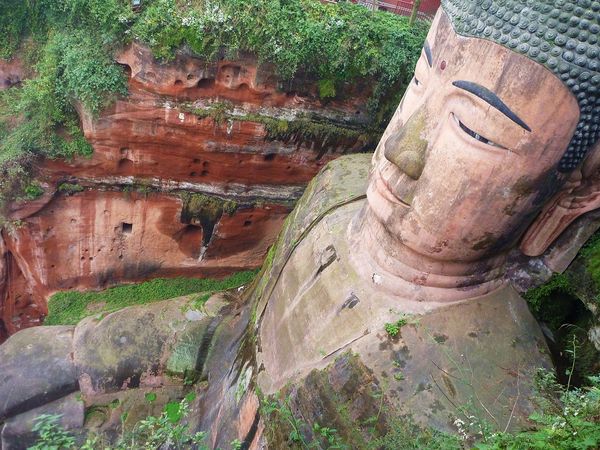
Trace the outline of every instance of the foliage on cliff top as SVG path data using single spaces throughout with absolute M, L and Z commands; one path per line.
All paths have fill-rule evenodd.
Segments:
M 322 97 L 334 97 L 344 83 L 368 77 L 374 82 L 373 112 L 378 111 L 379 101 L 385 96 L 399 97 L 409 82 L 429 24 L 418 22 L 410 28 L 408 18 L 384 12 L 374 12 L 350 2 L 342 1 L 332 4 L 324 4 L 318 0 L 209 0 L 189 2 L 184 7 L 172 0 L 154 0 L 148 2 L 131 30 L 134 37 L 150 45 L 155 55 L 170 60 L 178 48 L 187 45 L 195 54 L 211 59 L 221 56 L 233 58 L 241 51 L 253 52 L 262 61 L 274 63 L 282 79 L 288 80 L 299 74 L 318 80 Z
M 49 313 L 44 322 L 45 325 L 68 325 L 75 324 L 85 317 L 97 314 L 107 314 L 129 306 L 145 304 L 196 293 L 221 291 L 238 287 L 251 282 L 257 271 L 242 271 L 221 280 L 188 278 L 156 279 L 138 284 L 124 285 L 107 289 L 103 291 L 91 292 L 68 291 L 54 294 L 48 302 Z
M 92 148 L 83 136 L 76 107 L 95 115 L 116 96 L 127 93 L 125 78 L 119 66 L 114 63 L 112 53 L 122 41 L 125 25 L 114 18 L 119 13 L 129 11 L 127 3 L 117 0 L 36 0 L 18 1 L 0 0 L 0 57 L 10 57 L 21 44 L 20 56 L 29 76 L 22 85 L 0 92 L 0 207 L 20 194 L 28 184 L 28 179 L 37 157 L 62 158 L 91 154 Z

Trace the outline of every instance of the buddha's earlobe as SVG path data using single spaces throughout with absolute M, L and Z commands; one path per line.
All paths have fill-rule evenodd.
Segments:
M 581 170 L 576 170 L 571 173 L 566 184 L 552 199 L 530 227 L 522 240 L 520 247 L 521 252 L 528 256 L 541 256 L 550 246 L 567 228 L 574 220 L 586 213 L 600 208 L 600 142 L 591 151 Z

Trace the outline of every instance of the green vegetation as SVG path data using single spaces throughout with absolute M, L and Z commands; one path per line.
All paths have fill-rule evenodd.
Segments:
M 467 447 L 462 445 L 461 440 L 456 436 L 440 432 L 436 430 L 428 428 L 423 428 L 417 425 L 411 417 L 399 417 L 391 420 L 389 431 L 382 436 L 376 438 L 371 442 L 370 449 L 387 450 L 459 450 Z
M 157 56 L 166 59 L 173 58 L 175 50 L 186 44 L 196 54 L 211 60 L 221 55 L 234 58 L 240 51 L 248 51 L 257 55 L 261 61 L 274 63 L 281 78 L 288 81 L 299 74 L 319 81 L 320 90 L 325 98 L 336 96 L 345 84 L 362 77 L 374 80 L 374 107 L 379 100 L 404 89 L 410 79 L 424 39 L 428 25 L 418 22 L 410 28 L 407 18 L 383 12 L 374 12 L 348 2 L 325 5 L 317 0 L 221 0 L 190 2 L 185 6 L 177 6 L 173 0 L 155 0 L 145 7 L 132 28 L 133 37 L 149 44 Z
M 29 448 L 29 450 L 43 450 L 54 449 L 58 450 L 75 448 L 75 438 L 58 425 L 58 421 L 63 416 L 59 415 L 44 414 L 37 417 L 34 425 L 32 429 L 39 437 L 35 445 Z
M 383 407 L 385 414 L 372 419 L 376 422 L 385 418 L 391 418 L 380 434 L 373 428 L 370 441 L 362 448 L 385 450 L 459 450 L 463 449 L 496 450 L 544 449 L 553 450 L 590 450 L 600 448 L 600 377 L 591 377 L 589 387 L 570 389 L 557 383 L 553 374 L 541 370 L 536 379 L 538 408 L 530 417 L 531 424 L 528 428 L 517 432 L 497 431 L 484 419 L 474 416 L 465 408 L 453 422 L 457 436 L 422 427 L 415 423 L 411 417 L 397 416 L 387 406 Z M 270 398 L 261 400 L 261 414 L 269 427 L 274 420 L 280 429 L 285 429 L 289 434 L 287 441 L 289 448 L 306 449 L 314 448 L 335 449 L 352 448 L 336 430 L 315 423 L 311 428 L 292 410 L 289 399 Z
M 531 429 L 514 433 L 500 432 L 491 434 L 480 443 L 475 444 L 474 448 L 481 450 L 527 449 L 575 450 L 596 449 L 600 447 L 600 377 L 590 377 L 590 387 L 571 390 L 557 383 L 555 377 L 551 374 L 541 372 L 538 381 L 540 409 L 531 415 L 532 425 Z
M 45 325 L 57 325 L 76 324 L 86 316 L 109 313 L 130 306 L 150 303 L 163 300 L 203 292 L 212 292 L 235 288 L 248 283 L 252 280 L 256 273 L 255 271 L 246 271 L 237 273 L 222 280 L 189 278 L 155 279 L 144 283 L 118 286 L 97 292 L 84 292 L 72 291 L 55 293 L 48 302 L 49 313 L 45 320 Z
M 33 175 L 37 158 L 68 158 L 78 155 L 88 155 L 93 151 L 81 132 L 78 110 L 94 116 L 117 97 L 127 93 L 126 81 L 122 68 L 114 62 L 114 53 L 134 38 L 150 46 L 157 57 L 171 60 L 178 49 L 185 47 L 198 56 L 211 61 L 223 56 L 235 58 L 240 52 L 253 52 L 262 61 L 274 64 L 281 79 L 281 89 L 298 89 L 304 79 L 317 81 L 321 98 L 327 99 L 344 97 L 346 84 L 368 79 L 372 90 L 370 112 L 374 129 L 380 129 L 389 119 L 409 81 L 429 24 L 417 22 L 411 28 L 406 18 L 383 12 L 374 12 L 349 2 L 324 5 L 318 0 L 199 0 L 184 2 L 173 0 L 145 0 L 141 12 L 133 13 L 130 0 L 37 0 L 39 1 L 0 2 L 0 58 L 9 58 L 18 53 L 29 73 L 21 85 L 1 92 L 0 100 L 0 206 L 21 196 Z M 271 137 L 288 133 L 297 137 L 302 133 L 322 136 L 335 134 L 335 130 L 321 129 L 323 125 L 301 121 L 295 125 L 271 122 L 265 124 Z M 216 122 L 224 119 L 226 111 L 213 111 Z
M 409 418 L 400 418 L 392 420 L 386 433 L 372 440 L 367 448 L 389 450 L 427 449 L 432 450 L 474 449 L 481 450 L 538 449 L 559 450 L 592 450 L 600 447 L 600 377 L 593 378 L 591 388 L 568 390 L 556 383 L 554 377 L 547 373 L 541 373 L 538 382 L 540 393 L 540 409 L 531 416 L 532 424 L 529 429 L 513 433 L 503 432 L 490 432 L 484 424 L 476 418 L 471 418 L 469 423 L 458 419 L 454 421 L 459 430 L 460 437 L 421 428 Z M 100 436 L 89 436 L 82 447 L 76 447 L 76 439 L 57 424 L 61 416 L 45 415 L 38 417 L 34 430 L 39 434 L 39 440 L 31 449 L 39 450 L 52 448 L 66 450 L 77 448 L 101 449 L 158 448 L 169 441 L 171 448 L 188 448 L 193 444 L 202 447 L 206 433 L 191 433 L 186 425 L 182 423 L 189 413 L 189 403 L 193 397 L 189 397 L 179 402 L 169 402 L 160 417 L 150 416 L 136 424 L 130 432 L 123 433 L 116 443 L 111 445 L 103 441 Z M 303 448 L 345 449 L 350 448 L 335 429 L 314 423 L 311 428 L 294 415 L 287 400 L 269 399 L 261 402 L 261 416 L 267 420 L 275 416 L 284 422 L 291 431 L 289 436 L 290 448 Z M 311 429 L 312 440 L 308 441 L 303 431 Z M 230 444 L 234 449 L 239 441 Z
M 79 446 L 75 437 L 67 432 L 59 425 L 60 415 L 42 415 L 38 417 L 34 426 L 34 431 L 38 433 L 39 438 L 34 446 L 30 447 L 31 450 L 73 450 L 77 449 L 94 450 L 118 450 L 167 448 L 180 450 L 194 448 L 201 450 L 207 450 L 208 446 L 204 443 L 206 436 L 205 432 L 192 433 L 184 422 L 190 413 L 189 402 L 193 401 L 195 395 L 190 394 L 179 402 L 171 402 L 167 404 L 159 417 L 150 416 L 137 423 L 131 431 L 123 432 L 113 444 L 107 442 L 103 436 L 90 435 Z
M 233 104 L 226 102 L 217 102 L 202 108 L 187 106 L 181 108 L 201 118 L 211 117 L 219 125 L 226 120 L 255 122 L 264 125 L 266 133 L 266 139 L 300 143 L 305 142 L 314 142 L 322 144 L 330 140 L 351 145 L 359 141 L 364 149 L 374 148 L 379 138 L 381 133 L 376 130 L 369 129 L 367 126 L 361 127 L 333 124 L 325 118 L 301 116 L 292 120 L 287 120 L 259 114 L 249 114 L 241 115 L 233 113 Z
M 234 214 L 237 209 L 238 205 L 236 201 L 228 200 L 224 200 L 218 197 L 205 195 L 206 194 L 187 192 L 181 192 L 179 197 L 183 200 L 182 217 L 182 221 L 188 223 L 194 220 L 206 220 L 215 224 L 225 211 L 230 216 Z
M 279 399 L 274 397 L 266 398 L 259 395 L 262 399 L 260 409 L 261 416 L 268 420 L 269 419 L 275 420 L 275 423 L 281 422 L 282 425 L 289 429 L 289 433 L 287 437 L 287 442 L 291 448 L 309 449 L 322 448 L 330 450 L 348 450 L 351 448 L 341 440 L 336 429 L 320 425 L 316 422 L 310 427 L 303 420 L 296 417 L 289 404 L 289 399 Z M 307 428 L 311 428 L 312 440 L 305 437 Z
M 407 317 L 403 317 L 393 323 L 386 323 L 384 326 L 385 331 L 387 332 L 389 336 L 393 338 L 397 336 L 399 333 L 401 328 L 408 323 L 408 321 Z
M 68 195 L 72 195 L 76 193 L 84 191 L 84 187 L 78 184 L 74 183 L 63 183 L 58 186 L 58 192 L 60 192 L 64 193 Z
M 542 285 L 526 292 L 524 296 L 529 305 L 530 309 L 537 319 L 549 324 L 551 328 L 555 330 L 565 323 L 566 317 L 569 313 L 573 302 L 573 289 L 571 281 L 568 275 L 564 274 L 554 274 L 549 281 Z
M 27 200 L 34 200 L 38 198 L 43 195 L 44 191 L 42 187 L 38 184 L 34 182 L 32 182 L 32 183 L 25 187 L 24 190 L 24 198 Z
M 560 355 L 559 361 L 561 381 L 565 382 L 565 375 L 574 376 L 575 384 L 585 384 L 589 376 L 597 373 L 600 369 L 600 354 L 587 332 L 598 320 L 598 307 L 600 307 L 600 233 L 598 233 L 584 246 L 575 260 L 563 274 L 554 274 L 549 281 L 538 287 L 530 290 L 524 296 L 528 302 L 531 310 L 535 317 L 546 325 L 552 334 L 556 353 Z M 563 375 L 564 370 L 569 370 L 573 364 L 572 373 Z
M 65 0 L 59 1 L 41 0 L 43 1 L 2 2 L 0 18 L 0 55 L 5 58 L 10 57 L 21 44 L 23 62 L 30 70 L 29 77 L 19 86 L 0 93 L 0 134 L 0 169 L 3 173 L 0 189 L 0 205 L 20 196 L 32 173 L 36 157 L 69 158 L 76 155 L 89 155 L 93 150 L 82 134 L 77 113 L 77 107 L 95 115 L 116 96 L 126 94 L 126 83 L 120 67 L 114 63 L 112 56 L 125 31 L 126 24 L 115 19 L 120 15 L 128 16 L 126 2 L 115 0 Z
M 585 245 L 580 252 L 579 257 L 584 259 L 587 272 L 594 282 L 597 289 L 600 289 L 600 232 L 597 232 Z M 600 306 L 600 295 L 596 295 L 596 299 Z

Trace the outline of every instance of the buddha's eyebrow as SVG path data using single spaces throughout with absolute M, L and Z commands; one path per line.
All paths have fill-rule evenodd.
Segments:
M 424 50 L 428 64 L 431 68 L 432 66 L 432 54 L 431 49 L 427 41 L 425 41 L 424 44 Z
M 480 98 L 502 113 L 507 117 L 527 131 L 531 132 L 530 127 L 511 110 L 498 96 L 488 89 L 475 83 L 467 81 L 454 81 L 452 84 L 457 87 L 466 91 Z

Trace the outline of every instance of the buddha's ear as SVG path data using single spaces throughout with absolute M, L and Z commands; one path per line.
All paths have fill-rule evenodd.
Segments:
M 553 198 L 529 228 L 522 241 L 520 247 L 521 252 L 528 256 L 541 256 L 548 248 L 575 219 L 590 211 L 600 208 L 600 141 L 594 147 L 581 168 L 572 172 L 566 184 Z

